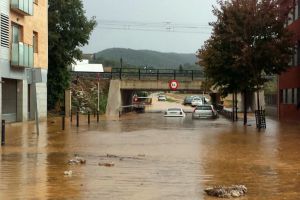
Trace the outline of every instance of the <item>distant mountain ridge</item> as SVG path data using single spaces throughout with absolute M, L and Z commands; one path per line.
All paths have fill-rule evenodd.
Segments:
M 121 48 L 109 48 L 94 54 L 95 61 L 108 60 L 112 61 L 116 63 L 120 63 L 120 58 L 122 58 L 123 64 L 126 65 L 141 67 L 145 67 L 145 66 L 153 68 L 177 68 L 181 65 L 185 67 L 199 68 L 199 66 L 195 64 L 197 60 L 196 55 L 194 54 L 170 53 L 164 53 L 155 51 L 147 50 L 137 50 Z

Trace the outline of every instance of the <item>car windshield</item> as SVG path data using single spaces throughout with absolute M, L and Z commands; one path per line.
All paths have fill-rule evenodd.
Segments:
M 209 106 L 199 106 L 195 109 L 198 110 L 211 110 L 213 109 Z
M 168 111 L 181 111 L 181 109 L 177 108 L 172 108 L 168 109 Z

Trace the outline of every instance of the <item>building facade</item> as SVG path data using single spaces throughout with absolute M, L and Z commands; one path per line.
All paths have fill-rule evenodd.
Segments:
M 40 118 L 46 118 L 47 114 L 47 86 L 48 52 L 48 4 L 47 0 L 1 0 L 0 3 L 0 88 L 0 117 L 8 122 L 20 122 L 34 119 L 34 114 L 37 107 Z M 38 73 L 43 79 L 39 79 L 38 83 L 33 83 Z
M 278 97 L 278 115 L 280 120 L 296 121 L 300 121 L 300 59 L 300 0 L 281 0 L 281 6 L 287 17 L 286 22 L 286 28 L 290 30 L 294 33 L 295 49 L 294 47 L 295 53 L 293 58 L 290 62 L 290 69 L 286 72 L 280 75 L 278 82 L 278 90 L 279 88 Z

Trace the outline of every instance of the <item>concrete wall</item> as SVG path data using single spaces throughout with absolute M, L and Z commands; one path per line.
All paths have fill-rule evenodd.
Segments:
M 123 80 L 119 83 L 121 84 L 121 89 L 128 90 L 170 90 L 168 81 L 160 80 L 159 81 L 155 80 Z M 185 81 L 179 82 L 179 86 L 177 90 L 201 91 L 200 90 L 202 84 L 202 81 L 196 80 L 194 81 Z
M 110 117 L 115 117 L 119 115 L 119 109 L 122 104 L 121 93 L 121 81 L 119 80 L 111 80 L 110 83 L 108 98 L 108 100 L 106 110 L 106 115 Z
M 247 111 L 249 112 L 253 112 L 258 109 L 257 106 L 257 92 L 255 92 L 247 95 L 247 104 L 248 106 Z M 238 105 L 239 111 L 243 112 L 244 110 L 244 98 L 242 94 L 238 94 L 238 98 L 239 100 Z M 265 109 L 265 102 L 264 91 L 260 91 L 259 96 L 260 103 L 260 107 L 262 107 L 262 109 Z
M 66 117 L 70 117 L 72 105 L 71 92 L 71 90 L 66 90 L 65 93 L 65 115 Z
M 38 83 L 36 84 L 37 98 L 38 102 L 37 102 L 39 114 L 40 120 L 45 120 L 47 117 L 47 83 Z
M 1 124 L 2 120 L 2 82 L 1 73 L 1 69 L 0 71 L 0 124 Z M 2 130 L 2 126 L 0 125 L 0 133 L 1 133 L 3 132 L 1 132 Z M 0 142 L 2 138 L 1 137 L 2 137 L 1 134 L 0 134 Z M 1 68 L 1 65 L 0 67 Z
M 0 125 L 2 121 L 2 73 L 4 65 L 4 63 L 8 63 L 9 57 L 9 48 L 3 47 L 0 44 Z M 0 0 L 0 14 L 5 14 L 3 15 L 9 16 L 9 0 Z M 0 23 L 0 41 L 1 39 L 1 21 Z M 0 134 L 2 130 L 1 124 L 0 127 Z M 0 135 L 0 142 L 1 140 L 1 133 Z

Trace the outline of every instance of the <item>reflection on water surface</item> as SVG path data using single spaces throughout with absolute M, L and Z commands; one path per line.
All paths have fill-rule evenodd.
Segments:
M 59 118 L 56 122 L 52 120 L 41 125 L 41 135 L 37 137 L 32 123 L 9 125 L 7 129 L 7 145 L 1 149 L 0 160 L 0 199 L 114 199 L 118 200 L 127 199 L 133 200 L 174 199 L 211 199 L 202 192 L 206 186 L 217 185 L 245 184 L 248 188 L 249 194 L 241 199 L 299 199 L 300 177 L 300 125 L 279 124 L 269 119 L 267 131 L 263 132 L 257 132 L 254 126 L 233 125 L 228 121 L 222 118 L 215 120 L 192 120 L 190 114 L 185 118 L 165 118 L 160 114 L 148 114 L 136 115 L 130 114 L 118 120 L 108 120 L 102 119 L 100 124 L 93 123 L 88 127 L 82 118 L 82 126 L 78 129 L 74 126 L 67 125 L 66 131 L 61 131 Z M 67 162 L 74 157 L 75 153 L 87 159 L 86 165 L 68 165 Z M 98 162 L 113 162 L 115 167 L 108 167 L 98 166 Z M 64 176 L 65 170 L 72 170 L 72 176 Z M 107 154 L 117 155 L 117 157 L 107 157 Z

